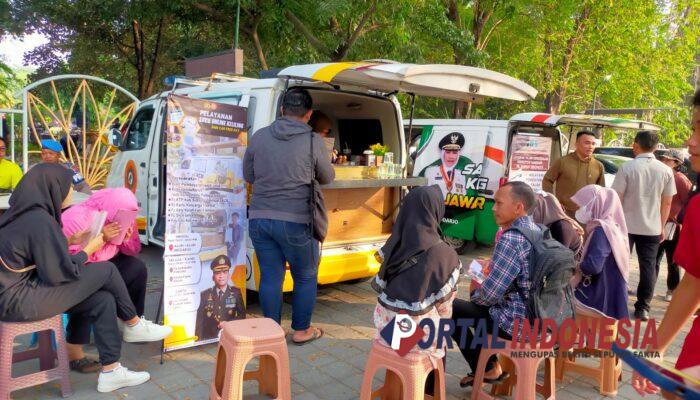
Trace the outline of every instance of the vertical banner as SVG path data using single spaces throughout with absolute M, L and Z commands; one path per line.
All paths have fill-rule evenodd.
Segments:
M 552 139 L 547 137 L 516 134 L 513 138 L 511 146 L 511 154 L 509 172 L 509 181 L 522 181 L 528 183 L 535 191 L 542 190 L 542 181 L 550 165 Z
M 247 108 L 175 95 L 169 95 L 167 109 L 166 227 L 164 261 L 164 322 L 173 328 L 173 334 L 165 340 L 165 351 L 218 341 L 219 323 L 245 317 L 245 283 L 246 277 L 245 244 L 247 228 L 246 192 L 242 175 L 242 161 L 247 141 Z
M 445 200 L 446 210 L 442 225 L 443 233 L 447 236 L 473 241 L 475 234 L 475 216 L 485 209 L 486 199 L 484 195 L 489 186 L 489 179 L 483 173 L 485 152 L 488 133 L 488 126 L 480 129 L 461 126 L 424 126 L 414 168 L 414 175 L 427 178 L 428 185 L 438 185 L 442 191 Z

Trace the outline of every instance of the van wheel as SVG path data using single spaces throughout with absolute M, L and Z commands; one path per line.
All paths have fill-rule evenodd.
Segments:
M 475 249 L 476 247 L 476 242 L 452 237 L 445 236 L 443 239 L 449 245 L 460 255 L 464 254 Z

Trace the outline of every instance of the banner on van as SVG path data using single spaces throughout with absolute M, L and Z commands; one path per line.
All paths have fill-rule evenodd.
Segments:
M 165 340 L 165 351 L 218 341 L 221 322 L 245 318 L 246 244 L 247 221 L 245 200 L 246 193 L 242 172 L 242 161 L 247 141 L 247 109 L 242 107 L 170 94 L 167 105 L 166 233 L 165 237 L 164 318 L 166 324 L 173 327 L 173 334 Z
M 414 175 L 426 177 L 429 185 L 438 185 L 442 191 L 446 205 L 466 209 L 475 209 L 483 206 L 483 200 L 478 200 L 477 192 L 486 190 L 488 185 L 488 178 L 482 176 L 484 153 L 486 143 L 487 131 L 481 130 L 472 130 L 458 126 L 426 126 L 423 131 L 414 166 Z
M 475 240 L 475 218 L 485 210 L 491 210 L 484 194 L 489 193 L 491 185 L 487 174 L 483 170 L 490 168 L 485 163 L 484 155 L 487 141 L 488 129 L 477 129 L 457 125 L 453 126 L 424 126 L 414 166 L 414 175 L 427 178 L 429 185 L 438 185 L 442 191 L 445 200 L 446 212 L 442 226 L 444 235 L 467 240 Z
M 548 137 L 518 134 L 512 138 L 510 163 L 509 172 L 509 181 L 522 181 L 528 183 L 535 191 L 542 190 L 542 181 L 550 165 L 552 139 Z

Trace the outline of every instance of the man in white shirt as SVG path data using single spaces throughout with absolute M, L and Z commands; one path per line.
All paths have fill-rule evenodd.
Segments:
M 655 158 L 654 153 L 659 141 L 658 135 L 647 131 L 639 131 L 632 146 L 636 158 L 621 165 L 615 177 L 612 187 L 619 195 L 623 205 L 631 250 L 636 246 L 640 270 L 640 280 L 637 290 L 634 317 L 646 321 L 649 317 L 650 302 L 653 297 L 657 275 L 655 260 L 659 245 L 663 238 L 663 226 L 669 214 L 673 197 L 676 192 L 675 181 L 671 170 Z

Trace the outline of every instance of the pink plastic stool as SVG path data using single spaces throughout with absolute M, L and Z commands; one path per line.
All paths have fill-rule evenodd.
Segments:
M 375 340 L 366 363 L 363 381 L 361 389 L 360 400 L 371 400 L 378 398 L 385 400 L 429 399 L 442 400 L 446 399 L 445 390 L 445 375 L 442 361 L 433 361 L 428 354 L 410 353 L 401 358 L 393 349 L 382 344 Z M 375 373 L 382 368 L 386 369 L 384 384 L 380 389 L 372 392 L 372 384 Z M 433 370 L 435 374 L 434 387 L 434 396 L 424 395 L 426 380 Z
M 501 383 L 501 388 L 497 388 L 491 393 L 511 395 L 513 385 L 515 385 L 516 392 L 513 398 L 520 400 L 534 400 L 537 392 L 547 400 L 555 400 L 555 359 L 551 357 L 530 357 L 531 353 L 554 353 L 553 347 L 544 348 L 538 344 L 537 347 L 532 347 L 528 344 L 521 350 L 519 342 L 516 349 L 511 349 L 511 342 L 500 338 L 499 340 L 505 342 L 505 349 L 482 348 L 479 359 L 470 400 L 493 399 L 482 391 L 486 365 L 490 356 L 495 354 L 509 359 L 512 364 L 503 366 L 511 375 L 506 382 Z M 542 385 L 537 382 L 537 375 L 538 365 L 545 360 L 545 381 Z M 525 357 L 513 356 L 521 351 Z M 492 343 L 491 335 L 488 335 L 488 343 Z
M 51 318 L 34 322 L 14 323 L 0 322 L 0 400 L 10 399 L 11 392 L 25 388 L 38 385 L 55 380 L 60 380 L 62 396 L 67 397 L 72 394 L 69 376 L 69 365 L 64 335 L 64 329 L 61 314 Z M 29 334 L 39 332 L 39 338 L 37 347 L 18 353 L 13 353 L 13 343 L 16 336 L 24 334 Z M 29 360 L 39 358 L 41 371 L 15 378 L 12 377 L 12 367 L 13 363 Z M 52 345 L 51 330 L 55 332 L 57 350 L 54 350 Z M 54 368 L 55 358 L 59 359 L 57 364 Z
M 274 320 L 267 318 L 252 318 L 226 322 L 222 322 L 222 331 L 218 349 L 213 381 L 210 387 L 209 400 L 239 400 L 243 398 L 243 382 L 249 380 L 256 380 L 259 384 L 259 393 L 268 395 L 275 399 L 284 400 L 291 400 L 290 377 L 288 351 L 283 330 Z M 246 364 L 255 357 L 259 357 L 259 369 L 255 371 L 245 371 Z

